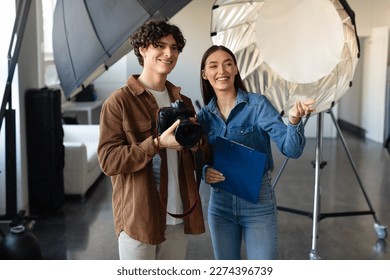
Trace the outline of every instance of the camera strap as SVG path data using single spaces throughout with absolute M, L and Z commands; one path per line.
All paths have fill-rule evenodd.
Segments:
M 187 217 L 192 214 L 197 207 L 199 203 L 200 199 L 199 192 L 199 188 L 201 177 L 196 176 L 195 181 L 196 179 L 196 184 L 190 184 L 195 187 L 192 191 L 187 194 L 190 196 L 192 195 L 192 199 L 193 203 L 189 208 L 182 213 L 178 214 L 179 213 L 172 213 L 167 210 L 166 205 L 163 200 L 167 201 L 168 192 L 166 188 L 162 193 L 162 188 L 160 191 L 159 195 L 161 204 L 164 208 L 166 213 L 172 217 L 182 219 Z M 182 167 L 184 172 L 184 178 L 191 178 L 191 176 L 195 176 L 193 174 L 193 170 Z M 164 200 L 162 196 L 166 196 Z M 193 197 L 194 195 L 197 197 Z M 162 182 L 159 183 L 162 184 Z
M 196 208 L 198 204 L 199 198 L 197 198 L 193 205 L 192 205 L 190 209 L 189 209 L 183 213 L 181 214 L 176 214 L 168 212 L 165 208 L 166 212 L 166 213 L 175 218 L 182 219 L 188 217 Z

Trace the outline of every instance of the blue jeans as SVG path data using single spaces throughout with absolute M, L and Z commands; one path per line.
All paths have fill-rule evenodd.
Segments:
M 263 179 L 257 204 L 252 203 L 217 188 L 211 187 L 210 201 L 208 212 L 208 220 L 212 241 L 214 253 L 216 259 L 232 260 L 241 259 L 241 245 L 243 239 L 245 246 L 247 259 L 251 260 L 264 259 L 276 259 L 277 255 L 277 241 L 278 237 L 277 230 L 277 211 L 276 202 L 273 190 L 270 183 L 270 176 L 266 175 Z

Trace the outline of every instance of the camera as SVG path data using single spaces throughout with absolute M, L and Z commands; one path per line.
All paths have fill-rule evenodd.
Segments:
M 175 132 L 175 138 L 178 143 L 184 147 L 190 148 L 196 145 L 202 136 L 202 129 L 200 125 L 190 121 L 189 118 L 195 116 L 193 112 L 186 107 L 183 101 L 178 100 L 173 103 L 171 103 L 171 107 L 164 107 L 159 109 L 158 116 L 158 134 L 160 135 L 167 129 L 175 122 L 180 118 L 180 123 Z

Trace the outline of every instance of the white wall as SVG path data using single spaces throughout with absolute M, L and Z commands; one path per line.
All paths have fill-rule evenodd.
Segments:
M 97 97 L 98 100 L 105 100 L 114 90 L 123 86 L 128 78 L 126 61 L 128 56 L 125 56 L 114 64 L 113 66 L 104 73 L 96 80 L 93 82 Z
M 385 130 L 386 82 L 387 69 L 389 64 L 389 55 L 390 51 L 389 44 L 390 10 L 390 0 L 375 0 L 371 1 L 357 0 L 348 0 L 348 3 L 355 12 L 357 29 L 360 40 L 361 52 L 362 56 L 359 60 L 358 70 L 355 75 L 354 84 L 350 90 L 340 101 L 339 118 L 365 130 L 367 138 L 380 143 L 384 143 L 386 137 L 384 134 Z
M 365 41 L 366 56 L 364 62 L 364 73 L 362 83 L 362 90 L 363 94 L 361 103 L 365 105 L 362 108 L 361 115 L 365 117 L 362 119 L 362 125 L 366 130 L 366 137 L 380 143 L 384 143 L 385 115 L 385 109 L 386 99 L 385 101 L 388 51 L 389 47 L 389 27 L 375 27 L 369 40 Z
M 359 36 L 363 37 L 367 37 L 372 35 L 372 28 L 378 26 L 386 26 L 390 27 L 390 0 L 347 0 L 349 5 L 355 13 L 357 29 Z

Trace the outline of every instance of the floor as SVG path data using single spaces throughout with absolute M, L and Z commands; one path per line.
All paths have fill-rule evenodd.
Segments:
M 347 153 L 340 139 L 323 139 L 320 155 L 316 157 L 317 139 L 309 138 L 304 153 L 300 159 L 287 161 L 279 179 L 275 185 L 278 204 L 281 209 L 278 213 L 279 221 L 279 259 L 286 260 L 324 259 L 331 260 L 390 260 L 390 253 L 386 245 L 388 238 L 378 238 L 383 234 L 387 235 L 387 229 L 383 229 L 378 232 L 374 231 L 374 223 L 384 226 L 390 225 L 390 154 L 379 144 L 368 140 L 364 140 L 343 131 L 349 153 Z M 118 260 L 117 242 L 114 234 L 111 204 L 111 181 L 103 175 L 88 194 L 85 200 L 67 198 L 64 206 L 57 214 L 37 217 L 33 231 L 40 243 L 43 258 L 49 260 Z M 187 259 L 214 259 L 208 230 L 205 234 L 190 237 L 187 255 Z M 318 174 L 319 207 L 318 214 L 319 221 L 313 223 L 315 178 Z M 274 182 L 285 158 L 274 149 L 275 169 L 273 173 Z M 204 210 L 207 214 L 209 186 L 202 184 L 200 190 Z M 322 158 L 322 168 L 316 172 L 313 162 L 317 158 Z M 352 165 L 348 158 L 350 154 L 357 171 L 357 175 L 353 172 Z M 317 228 L 317 237 L 313 242 L 312 238 L 313 228 Z M 367 195 L 367 201 L 358 182 L 359 178 Z

